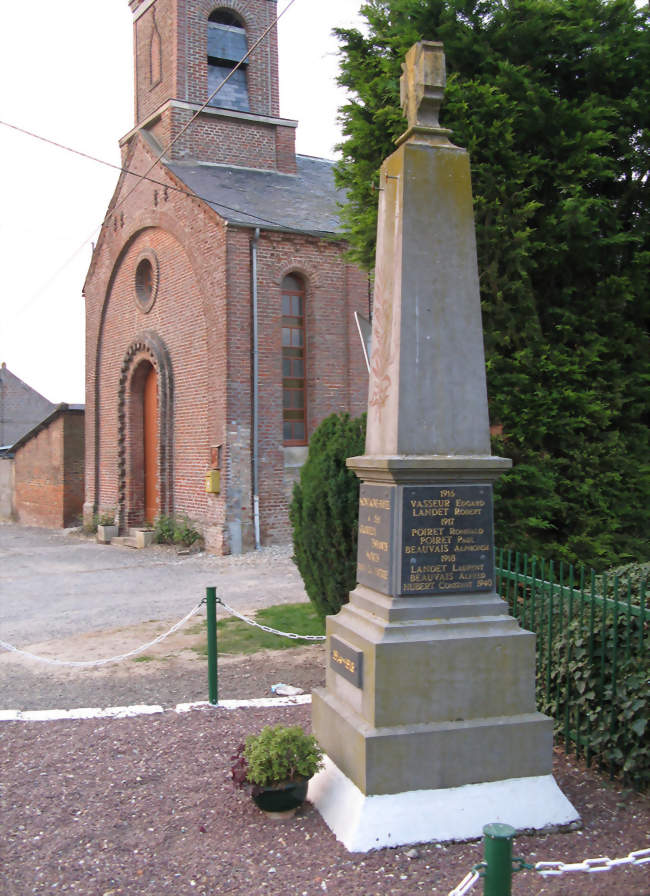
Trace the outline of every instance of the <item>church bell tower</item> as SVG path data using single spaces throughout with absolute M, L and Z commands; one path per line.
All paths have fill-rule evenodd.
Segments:
M 297 122 L 279 118 L 277 15 L 277 0 L 129 0 L 134 23 L 135 129 L 125 138 L 124 143 L 138 130 L 147 131 L 164 150 L 197 112 L 199 116 L 165 154 L 168 160 L 222 163 L 295 173 L 295 130 Z

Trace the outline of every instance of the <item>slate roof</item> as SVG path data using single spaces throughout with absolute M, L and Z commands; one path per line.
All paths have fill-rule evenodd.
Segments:
M 52 411 L 55 405 L 14 374 L 3 363 L 0 367 L 0 444 L 4 446 L 10 446 Z
M 296 155 L 297 175 L 223 165 L 177 162 L 167 162 L 166 166 L 193 192 L 230 223 L 268 229 L 318 234 L 340 235 L 341 227 L 339 217 L 339 205 L 344 199 L 344 193 L 335 188 L 333 173 L 334 162 L 318 158 Z
M 76 404 L 60 403 L 57 405 L 52 406 L 52 410 L 41 420 L 34 425 L 11 444 L 0 447 L 0 456 L 13 456 L 16 451 L 46 428 L 59 417 L 62 413 L 72 412 L 76 414 L 85 414 L 85 404 Z

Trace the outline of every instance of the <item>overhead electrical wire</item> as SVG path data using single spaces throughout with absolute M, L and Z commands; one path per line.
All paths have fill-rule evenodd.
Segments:
M 125 174 L 129 174 L 156 185 L 192 198 L 198 198 L 207 203 L 254 219 L 260 222 L 279 227 L 285 227 L 286 225 L 278 221 L 260 216 L 248 211 L 221 203 L 190 190 L 174 186 L 146 175 L 142 175 L 137 172 L 120 165 L 112 163 L 30 131 L 13 124 L 0 120 L 0 126 L 4 126 L 30 137 L 60 149 L 121 172 Z M 85 241 L 81 248 L 86 245 Z M 111 214 L 115 213 L 113 208 Z
M 163 160 L 168 152 L 201 114 L 235 73 L 248 59 L 284 15 L 297 0 L 290 0 L 285 7 L 222 81 L 178 133 L 163 149 L 155 160 L 143 174 L 136 174 L 121 167 L 95 158 L 81 151 L 70 148 L 5 122 L 0 123 L 8 127 L 72 152 L 86 158 L 134 175 L 139 178 L 126 195 L 114 206 L 109 209 L 100 224 L 89 234 L 72 254 L 22 306 L 17 309 L 16 316 L 25 312 L 93 238 L 96 232 L 101 230 L 115 213 L 135 191 L 143 181 L 151 181 L 186 194 L 195 198 L 203 198 L 190 191 L 184 191 L 156 181 L 149 177 L 154 168 Z M 263 222 L 281 226 L 278 222 L 270 221 L 240 210 L 218 203 L 211 203 L 225 209 L 247 215 Z

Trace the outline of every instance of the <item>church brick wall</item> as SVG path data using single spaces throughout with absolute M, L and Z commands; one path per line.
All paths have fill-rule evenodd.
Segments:
M 259 344 L 259 487 L 262 542 L 285 542 L 290 536 L 287 509 L 293 483 L 299 473 L 299 467 L 286 465 L 282 434 L 281 308 L 281 282 L 286 273 L 298 273 L 306 283 L 306 334 L 307 414 L 309 435 L 331 413 L 347 411 L 355 417 L 364 411 L 367 399 L 367 374 L 353 315 L 354 310 L 367 315 L 367 281 L 361 273 L 343 259 L 343 243 L 304 235 L 262 232 L 258 244 Z M 234 274 L 230 281 L 229 352 L 229 419 L 249 419 L 252 411 L 252 388 L 250 377 L 250 231 L 232 229 L 228 244 L 229 268 Z M 244 543 L 252 539 L 252 508 L 246 506 L 249 522 L 243 522 Z M 242 481 L 251 473 L 237 469 L 236 474 Z
M 209 446 L 226 443 L 225 422 L 225 245 L 222 225 L 203 205 L 177 193 L 145 182 L 116 214 L 125 223 L 115 231 L 110 218 L 86 284 L 87 340 L 87 410 L 89 435 L 86 456 L 86 515 L 114 510 L 118 503 L 120 449 L 126 454 L 128 480 L 138 473 L 128 465 L 132 453 L 128 433 L 119 433 L 120 372 L 130 346 L 145 332 L 154 331 L 169 351 L 173 380 L 173 511 L 188 515 L 203 530 L 222 526 L 225 515 L 222 496 L 207 496 L 203 479 L 209 464 Z M 158 262 L 158 289 L 153 307 L 145 313 L 135 300 L 135 270 L 143 252 L 154 252 Z M 140 144 L 130 163 L 135 170 L 144 170 L 151 160 Z M 167 176 L 163 168 L 156 176 L 161 180 Z M 130 366 L 136 365 L 141 356 L 136 353 Z M 101 413 L 96 415 L 96 393 Z
M 274 19 L 277 5 L 271 0 L 204 0 L 187 4 L 181 0 L 158 0 L 134 20 L 135 90 L 135 122 L 141 123 L 161 109 L 161 117 L 148 127 L 165 150 L 196 111 L 165 105 L 169 99 L 201 105 L 208 99 L 206 37 L 208 16 L 216 8 L 231 9 L 240 15 L 246 27 L 249 49 Z M 295 171 L 295 129 L 238 117 L 216 116 L 210 107 L 166 154 L 177 161 L 186 158 L 291 172 Z M 252 55 L 246 69 L 250 110 L 253 115 L 279 118 L 279 87 L 277 45 L 277 28 L 273 29 Z M 162 65 L 160 82 L 151 84 L 153 33 L 160 37 Z
M 177 94 L 177 98 L 201 104 L 207 100 L 207 22 L 210 14 L 217 9 L 227 9 L 236 12 L 244 23 L 249 50 L 278 14 L 276 0 L 200 0 L 189 4 L 186 16 L 187 26 L 186 51 L 179 47 L 178 68 L 187 72 L 186 96 Z M 249 58 L 247 66 L 247 78 L 250 112 L 257 115 L 279 117 L 279 84 L 277 50 L 277 30 L 275 27 Z
M 176 72 L 174 62 L 174 54 L 169 52 L 169 48 L 177 45 L 175 1 L 171 0 L 158 0 L 134 21 L 134 75 L 136 87 L 135 94 L 135 122 L 142 122 L 169 98 L 177 96 Z M 160 40 L 160 51 L 156 52 L 156 43 L 152 44 L 152 39 L 156 35 Z M 156 70 L 157 59 L 152 59 L 152 49 L 160 64 L 160 76 Z M 152 73 L 156 81 L 152 83 Z
M 142 122 L 169 98 L 202 105 L 207 99 L 207 24 L 209 16 L 216 9 L 228 9 L 238 14 L 244 24 L 249 50 L 278 15 L 275 0 L 203 0 L 189 4 L 180 0 L 157 0 L 134 19 L 134 44 L 136 95 L 135 121 Z M 249 58 L 246 67 L 250 112 L 256 115 L 279 117 L 279 85 L 277 43 L 277 29 L 275 25 Z M 152 83 L 152 36 L 156 30 L 160 36 L 162 51 L 161 77 L 159 83 Z
M 221 116 L 207 110 L 193 122 L 190 128 L 182 134 L 168 154 L 169 158 L 180 160 L 187 159 L 271 170 L 277 168 L 276 126 L 269 124 L 225 115 Z M 157 139 L 168 137 L 165 145 L 178 134 L 194 114 L 189 110 L 175 108 L 170 110 L 171 118 L 170 126 L 162 122 L 158 126 Z M 282 150 L 285 168 L 280 170 L 286 170 L 286 143 L 293 145 L 290 138 L 283 134 Z M 283 131 L 294 129 L 282 127 Z M 167 117 L 166 111 L 163 118 Z
M 292 174 L 296 172 L 295 147 L 295 128 L 230 116 L 209 110 L 201 114 L 185 132 L 181 133 L 194 114 L 191 110 L 167 106 L 147 128 L 162 148 L 170 148 L 165 154 L 167 158 L 179 161 L 187 160 L 234 165 L 279 171 Z M 127 153 L 123 145 L 123 162 Z

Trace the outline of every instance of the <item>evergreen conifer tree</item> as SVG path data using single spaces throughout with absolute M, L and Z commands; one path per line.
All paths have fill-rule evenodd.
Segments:
M 399 107 L 399 69 L 408 48 L 419 39 L 443 41 L 449 75 L 441 123 L 453 130 L 452 141 L 468 149 L 471 159 L 491 421 L 504 429 L 493 451 L 513 458 L 514 469 L 499 483 L 496 508 L 497 541 L 502 545 L 580 561 L 596 566 L 649 557 L 650 493 L 650 17 L 631 0 L 369 0 L 361 7 L 368 29 L 340 30 L 341 82 L 351 93 L 341 112 L 344 140 L 336 177 L 349 196 L 343 215 L 354 258 L 370 269 L 374 263 L 378 170 L 405 126 Z M 432 227 L 445 226 L 431 209 Z
M 308 596 L 321 618 L 337 613 L 348 600 L 348 594 L 355 586 L 359 485 L 359 481 L 354 473 L 346 467 L 346 458 L 363 454 L 365 433 L 365 417 L 352 419 L 346 414 L 339 415 L 334 414 L 324 420 L 311 436 L 308 458 L 302 469 L 299 482 L 295 484 L 290 510 L 290 519 L 293 530 L 294 560 L 300 572 Z

